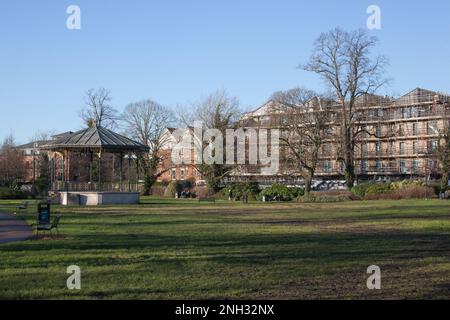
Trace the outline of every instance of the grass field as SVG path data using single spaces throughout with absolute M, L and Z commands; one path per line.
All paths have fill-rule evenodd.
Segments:
M 195 201 L 145 198 L 139 206 L 76 207 L 56 207 L 52 209 L 62 215 L 61 238 L 56 240 L 46 239 L 0 245 L 0 299 L 207 299 L 235 298 L 244 299 L 427 299 L 450 298 L 450 202 L 436 201 L 406 201 L 356 202 L 332 204 L 243 204 L 223 202 L 199 204 Z M 82 273 L 82 290 L 74 292 L 66 289 L 66 267 L 74 264 L 80 266 Z M 382 291 L 369 291 L 366 286 L 366 268 L 372 264 L 382 268 Z M 0 200 L 0 211 L 10 211 L 18 202 Z M 20 213 L 21 217 L 33 222 L 35 208 L 31 207 L 27 213 Z

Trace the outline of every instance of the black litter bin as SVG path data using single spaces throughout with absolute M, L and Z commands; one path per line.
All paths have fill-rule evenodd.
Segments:
M 50 222 L 50 211 L 51 213 L 50 207 L 51 207 L 50 203 L 39 203 L 38 206 L 38 220 L 40 224 L 49 224 Z

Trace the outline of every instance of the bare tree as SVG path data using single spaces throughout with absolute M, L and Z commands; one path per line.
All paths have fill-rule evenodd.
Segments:
M 284 157 L 287 163 L 286 170 L 292 174 L 299 174 L 303 177 L 305 184 L 305 196 L 309 196 L 313 179 L 319 162 L 320 153 L 324 145 L 325 140 L 330 138 L 329 129 L 330 115 L 323 104 L 321 99 L 315 92 L 302 88 L 297 88 L 284 92 L 277 92 L 272 99 L 285 105 L 287 108 L 285 115 L 284 128 L 281 140 L 284 144 L 286 148 Z
M 117 111 L 111 104 L 111 100 L 110 91 L 103 88 L 97 90 L 91 89 L 86 92 L 85 101 L 85 106 L 81 112 L 81 117 L 86 124 L 90 127 L 96 126 L 100 126 L 108 128 L 112 128 L 116 126 L 117 115 Z
M 338 146 L 338 160 L 342 162 L 348 187 L 353 187 L 356 178 L 354 153 L 358 138 L 365 130 L 361 125 L 360 115 L 355 107 L 359 97 L 374 93 L 389 81 L 384 77 L 387 60 L 384 56 L 372 56 L 371 50 L 376 46 L 378 41 L 376 37 L 371 37 L 363 30 L 347 32 L 337 28 L 329 32 L 324 33 L 318 38 L 315 44 L 312 56 L 306 65 L 300 67 L 304 70 L 318 74 L 332 90 L 340 108 L 339 121 L 340 131 L 336 139 Z
M 199 103 L 194 105 L 194 113 L 192 118 L 196 120 L 202 121 L 205 128 L 212 129 L 212 128 L 217 129 L 223 132 L 227 129 L 235 125 L 239 119 L 240 115 L 239 106 L 239 101 L 237 97 L 229 96 L 225 90 L 217 90 L 215 93 L 211 94 Z
M 25 180 L 26 168 L 24 157 L 21 151 L 17 150 L 15 146 L 15 140 L 14 136 L 10 133 L 4 140 L 1 146 L 0 151 L 0 184 L 9 186 L 16 183 Z
M 450 177 L 450 120 L 444 121 L 444 126 L 441 131 L 438 146 L 435 152 L 436 153 L 436 157 L 439 162 L 439 164 L 442 176 L 441 181 L 441 187 L 440 185 L 441 192 L 445 192 L 448 188 L 448 184 Z
M 239 109 L 239 101 L 237 97 L 229 96 L 225 90 L 219 90 L 193 106 L 193 113 L 188 116 L 181 116 L 186 125 L 191 125 L 194 120 L 200 121 L 203 123 L 204 129 L 218 129 L 224 137 L 226 130 L 235 127 L 240 117 L 241 113 Z M 211 193 L 218 191 L 219 185 L 223 178 L 230 174 L 233 168 L 234 167 L 220 163 L 208 164 L 204 163 L 196 164 L 196 168 L 204 177 Z M 203 148 L 207 148 L 208 143 L 203 142 Z M 223 150 L 225 150 L 225 141 L 223 141 Z M 215 154 L 212 155 L 214 158 Z
M 12 133 L 5 137 L 2 143 L 1 148 L 2 151 L 6 151 L 11 149 L 15 147 L 16 145 L 16 141 L 14 136 Z
M 47 141 L 51 140 L 53 135 L 55 135 L 55 131 L 53 130 L 51 131 L 38 131 L 28 140 L 35 142 L 43 141 Z
M 302 87 L 298 87 L 285 91 L 278 91 L 273 94 L 270 99 L 285 105 L 296 106 L 303 106 L 312 99 L 318 96 L 314 91 L 309 90 Z
M 124 122 L 126 130 L 128 136 L 142 143 L 150 148 L 150 152 L 142 158 L 142 167 L 145 172 L 145 193 L 148 194 L 152 186 L 160 176 L 169 170 L 169 168 L 163 171 L 158 172 L 158 165 L 165 160 L 165 155 L 162 151 L 167 145 L 169 137 L 165 134 L 167 129 L 173 124 L 174 118 L 173 112 L 168 108 L 157 103 L 151 100 L 145 100 L 127 105 L 122 115 L 122 121 Z

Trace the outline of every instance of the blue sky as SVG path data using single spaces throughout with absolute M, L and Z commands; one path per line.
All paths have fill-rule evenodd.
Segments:
M 377 51 L 386 55 L 391 63 L 388 73 L 394 80 L 386 94 L 403 94 L 417 87 L 450 92 L 450 21 L 448 17 L 450 5 L 449 1 L 378 1 L 350 0 L 346 1 L 242 0 L 179 0 L 141 0 L 73 0 L 3 1 L 0 6 L 0 139 L 12 132 L 19 142 L 25 142 L 37 132 L 49 130 L 62 131 L 79 129 L 83 125 L 78 115 L 83 105 L 84 92 L 90 88 L 104 87 L 111 90 L 114 104 L 119 111 L 129 102 L 149 98 L 172 107 L 189 105 L 217 89 L 226 89 L 230 94 L 238 96 L 244 109 L 260 106 L 274 91 L 302 85 L 320 91 L 323 83 L 315 76 L 296 69 L 297 64 L 307 61 L 314 41 L 320 33 L 339 26 L 350 30 L 367 26 L 367 7 L 372 4 L 380 5 L 382 12 L 382 30 L 370 32 L 379 37 L 380 43 Z M 82 30 L 69 31 L 66 27 L 66 8 L 72 4 L 79 5 L 82 11 Z

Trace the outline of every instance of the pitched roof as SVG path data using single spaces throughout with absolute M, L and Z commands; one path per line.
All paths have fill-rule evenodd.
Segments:
M 78 132 L 66 135 L 44 146 L 43 149 L 55 150 L 56 149 L 98 149 L 116 151 L 139 151 L 148 152 L 150 148 L 140 143 L 132 140 L 124 136 L 102 127 L 94 127 L 78 131 Z
M 432 102 L 437 98 L 447 101 L 450 99 L 447 95 L 433 91 L 420 88 L 416 88 L 407 94 L 397 99 L 396 102 L 397 104 L 416 103 L 416 104 L 421 103 L 427 103 Z
M 55 139 L 59 139 L 70 135 L 74 133 L 75 132 L 69 131 L 62 133 L 53 135 L 52 138 Z
M 240 118 L 245 119 L 247 119 L 253 117 L 263 116 L 271 114 L 280 113 L 287 108 L 287 105 L 280 102 L 278 102 L 272 99 L 268 100 L 268 101 L 258 108 L 252 111 L 246 113 Z

